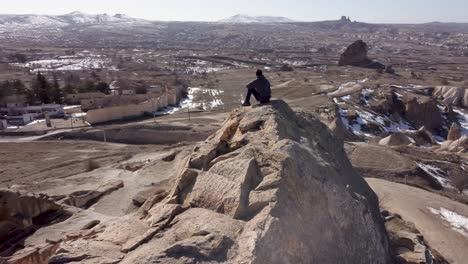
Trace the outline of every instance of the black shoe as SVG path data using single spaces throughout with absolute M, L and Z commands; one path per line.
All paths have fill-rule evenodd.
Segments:
M 249 102 L 245 102 L 241 105 L 245 107 L 251 106 L 251 103 Z

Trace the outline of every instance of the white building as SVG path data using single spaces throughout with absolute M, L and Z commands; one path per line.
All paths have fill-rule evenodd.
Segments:
M 35 120 L 35 119 L 44 118 L 46 112 L 50 114 L 50 117 L 59 118 L 64 117 L 65 113 L 62 105 L 56 104 L 44 104 L 42 105 L 32 106 L 14 107 L 0 108 L 0 112 L 5 113 L 7 121 L 10 124 L 19 126 L 24 125 Z

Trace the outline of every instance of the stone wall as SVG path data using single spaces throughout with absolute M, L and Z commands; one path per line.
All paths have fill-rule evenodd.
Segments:
M 94 124 L 100 123 L 138 117 L 142 116 L 146 113 L 152 113 L 161 109 L 168 106 L 168 102 L 167 95 L 163 95 L 157 98 L 153 98 L 147 101 L 140 104 L 131 104 L 106 108 L 91 110 L 87 112 L 86 119 L 87 123 Z
M 139 94 L 137 95 L 107 95 L 106 97 L 98 98 L 84 99 L 80 101 L 82 111 L 87 111 L 102 108 L 132 104 L 139 104 L 146 101 L 151 99 L 160 95 Z

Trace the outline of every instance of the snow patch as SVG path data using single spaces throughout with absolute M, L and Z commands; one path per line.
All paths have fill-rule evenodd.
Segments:
M 337 90 L 331 93 L 329 93 L 329 95 L 334 96 L 338 94 L 340 92 L 344 90 L 346 90 L 354 87 L 360 84 L 366 83 L 368 80 L 368 78 L 364 78 L 366 79 L 345 83 L 340 85 Z
M 185 71 L 188 74 L 199 74 L 216 72 L 228 69 L 227 67 L 204 67 L 196 66 L 194 67 L 187 67 Z
M 447 177 L 447 173 L 441 169 L 432 165 L 417 163 L 418 167 L 435 179 L 445 188 L 453 189 L 457 189 L 450 184 L 450 180 L 445 177 Z
M 449 210 L 444 208 L 440 208 L 440 210 L 435 209 L 430 207 L 428 207 L 429 211 L 434 214 L 439 216 L 444 220 L 449 223 L 452 227 L 452 229 L 458 232 L 466 237 L 468 237 L 468 218 L 455 212 Z
M 31 69 L 31 72 L 36 72 L 59 71 L 76 71 L 86 69 L 95 69 L 106 68 L 110 64 L 111 60 L 109 59 L 87 57 L 85 58 L 46 59 L 26 62 L 27 63 L 12 63 L 11 65 L 13 66 Z
M 87 114 L 83 112 L 81 113 L 74 113 L 70 115 L 74 118 L 77 118 L 82 117 L 87 115 Z
M 218 96 L 224 92 L 223 90 L 215 89 L 207 89 L 196 87 L 189 87 L 187 91 L 188 94 L 186 99 L 181 100 L 178 106 L 172 107 L 174 106 L 167 107 L 156 112 L 155 111 L 155 115 L 162 115 L 173 114 L 178 112 L 183 109 L 202 109 L 205 111 L 224 105 L 224 103 Z M 206 94 L 213 98 L 211 102 L 199 101 L 195 102 L 195 97 L 201 94 Z
M 38 119 L 40 120 L 35 120 L 25 125 L 28 126 L 36 124 L 47 121 L 44 119 Z
M 82 106 L 80 105 L 66 105 L 68 106 L 64 106 L 63 109 L 66 110 L 72 109 L 75 108 L 79 108 Z

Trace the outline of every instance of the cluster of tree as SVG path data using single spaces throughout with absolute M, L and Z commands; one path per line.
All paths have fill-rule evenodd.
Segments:
M 23 82 L 20 80 L 7 81 L 9 80 L 0 83 L 0 98 L 17 94 L 25 94 L 27 89 Z
M 79 76 L 72 74 L 66 75 L 64 81 L 65 84 L 62 88 L 57 77 L 54 73 L 52 81 L 49 81 L 42 73 L 37 73 L 31 82 L 30 87 L 27 87 L 21 80 L 17 80 L 0 82 L 0 98 L 13 95 L 25 95 L 29 104 L 35 104 L 42 103 L 46 104 L 53 103 L 63 103 L 65 95 L 70 94 L 88 92 L 101 92 L 106 94 L 110 93 L 110 88 L 108 84 L 102 81 L 97 77 L 92 75 L 92 78 L 82 81 Z
M 83 93 L 90 92 L 101 92 L 106 94 L 110 94 L 110 88 L 108 84 L 100 79 L 100 77 L 94 72 L 92 72 L 90 78 L 83 80 L 77 75 L 70 73 L 65 76 L 64 80 L 65 86 L 62 88 L 65 94 Z
M 27 62 L 27 58 L 26 55 L 25 55 L 21 53 L 13 53 L 15 54 L 11 54 L 7 57 L 11 60 L 10 61 L 21 63 L 25 63 Z
M 46 77 L 39 72 L 32 81 L 30 89 L 26 90 L 26 95 L 28 103 L 32 104 L 40 102 L 45 104 L 54 103 L 59 103 L 59 104 L 63 103 L 63 94 L 58 81 L 57 77 L 54 75 L 52 84 L 49 82 Z

